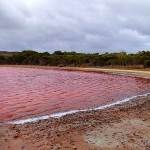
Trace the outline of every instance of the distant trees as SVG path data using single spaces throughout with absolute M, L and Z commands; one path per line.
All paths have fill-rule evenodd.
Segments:
M 150 67 L 150 60 L 145 60 L 144 63 L 144 68 L 146 68 Z
M 49 54 L 48 52 L 40 53 L 39 53 L 35 51 L 29 50 L 25 50 L 20 53 L 16 54 L 15 53 L 12 57 L 12 64 L 16 64 L 29 65 L 48 65 L 49 57 L 48 59 Z
M 6 64 L 35 65 L 42 65 L 61 66 L 112 66 L 117 65 L 121 66 L 134 65 L 143 65 L 145 68 L 150 67 L 150 51 L 140 51 L 136 54 L 127 54 L 126 52 L 122 51 L 118 53 L 108 53 L 108 52 L 104 54 L 94 53 L 90 53 L 84 54 L 86 53 L 67 52 L 63 52 L 59 50 L 54 52 L 53 54 L 49 54 L 48 52 L 39 53 L 35 51 L 31 50 L 23 50 L 25 51 L 12 53 L 10 52 L 0 53 L 0 64 Z
M 4 64 L 5 62 L 5 57 L 1 55 L 0 56 L 0 64 Z

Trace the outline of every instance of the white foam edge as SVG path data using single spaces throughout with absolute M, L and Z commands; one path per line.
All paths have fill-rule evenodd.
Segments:
M 94 110 L 100 110 L 104 109 L 120 104 L 122 104 L 131 100 L 138 97 L 145 96 L 149 95 L 150 93 L 145 93 L 147 94 L 133 96 L 128 98 L 126 98 L 120 101 L 114 102 L 113 103 L 102 106 L 95 108 L 88 109 L 78 110 L 73 110 L 65 112 L 61 112 L 49 115 L 42 116 L 38 117 L 25 119 L 12 121 L 10 122 L 5 122 L 8 124 L 23 124 L 32 122 L 36 122 L 40 120 L 43 120 L 51 118 L 59 118 L 69 114 L 73 114 L 78 112 L 82 112 Z

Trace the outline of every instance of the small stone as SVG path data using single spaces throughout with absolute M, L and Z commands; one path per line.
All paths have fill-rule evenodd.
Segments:
M 58 132 L 57 135 L 59 138 L 61 136 Z
M 16 135 L 12 137 L 15 139 L 19 137 L 20 136 Z
M 78 149 L 74 146 L 71 148 L 76 149 Z

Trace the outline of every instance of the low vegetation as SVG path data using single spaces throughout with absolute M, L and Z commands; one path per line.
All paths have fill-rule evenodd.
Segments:
M 21 52 L 9 52 L 1 51 L 0 54 L 0 64 L 17 65 L 41 65 L 60 66 L 84 66 L 91 67 L 89 66 L 97 67 L 97 66 L 101 67 L 106 66 L 104 67 L 111 66 L 142 66 L 146 68 L 150 67 L 150 51 L 139 51 L 138 53 L 134 54 L 127 54 L 126 52 L 112 53 L 98 54 L 100 53 L 84 53 L 68 52 L 56 51 L 52 54 L 51 54 L 47 52 L 39 53 L 35 51 L 31 50 L 25 50 Z

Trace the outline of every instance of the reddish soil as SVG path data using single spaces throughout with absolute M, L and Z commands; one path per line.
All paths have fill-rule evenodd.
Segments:
M 14 150 L 18 149 L 29 150 L 50 150 L 48 149 L 57 150 L 59 149 L 64 150 L 78 149 L 81 150 L 125 150 L 150 150 L 150 94 L 146 97 L 139 97 L 127 102 L 122 105 L 114 106 L 110 108 L 103 110 L 92 111 L 86 112 L 82 112 L 70 115 L 64 116 L 63 118 L 55 119 L 52 118 L 47 120 L 43 120 L 35 123 L 29 123 L 21 125 L 12 125 L 0 124 L 0 150 Z

